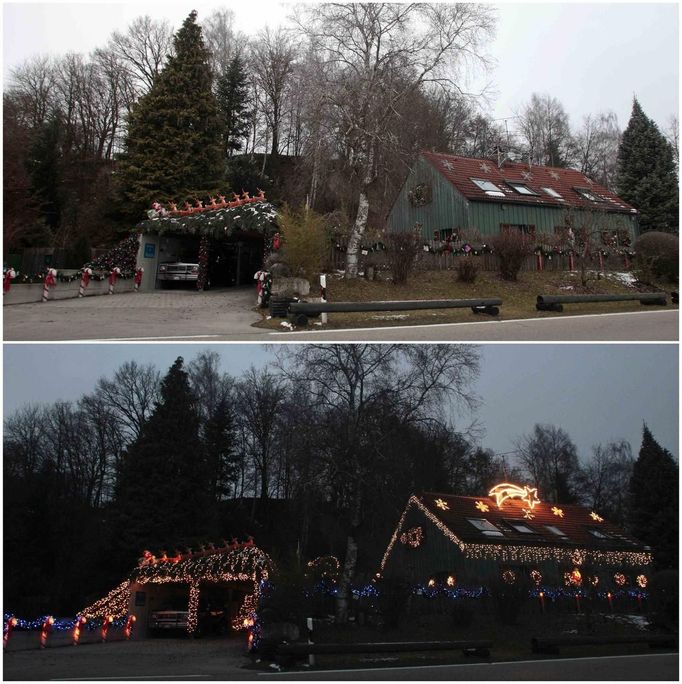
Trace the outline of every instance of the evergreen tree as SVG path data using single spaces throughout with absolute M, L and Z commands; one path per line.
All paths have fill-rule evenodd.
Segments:
M 672 147 L 653 121 L 645 115 L 637 99 L 635 99 L 630 120 L 623 134 L 618 154 L 616 185 L 620 196 L 640 211 L 639 221 L 641 231 L 655 230 L 671 232 L 677 232 L 679 223 L 678 214 L 678 182 Z
M 223 133 L 226 156 L 230 156 L 242 148 L 242 140 L 248 135 L 251 119 L 248 79 L 244 63 L 238 55 L 233 58 L 224 74 L 218 79 L 216 96 Z
M 117 541 L 123 554 L 134 554 L 150 546 L 156 551 L 164 545 L 212 534 L 211 524 L 215 519 L 211 488 L 211 476 L 205 450 L 199 438 L 199 417 L 194 396 L 190 388 L 187 374 L 183 367 L 183 359 L 179 356 L 161 383 L 160 397 L 150 418 L 143 426 L 138 437 L 129 448 L 119 477 L 117 493 L 118 528 Z
M 635 536 L 652 547 L 656 569 L 678 568 L 678 532 L 679 528 L 678 515 L 678 466 L 670 452 L 659 445 L 645 424 L 643 431 L 643 439 L 638 459 L 635 463 L 630 483 L 631 506 L 630 510 L 631 530 Z
M 42 125 L 31 148 L 29 159 L 27 163 L 31 184 L 31 190 L 33 197 L 39 205 L 45 223 L 54 234 L 60 226 L 63 208 L 62 185 L 62 158 L 60 146 L 60 141 L 62 129 L 59 118 L 54 115 Z
M 119 172 L 120 189 L 127 202 L 130 215 L 136 217 L 154 201 L 180 200 L 193 197 L 204 197 L 220 187 L 222 168 L 221 138 L 217 104 L 212 89 L 212 75 L 209 65 L 209 53 L 203 41 L 201 28 L 196 22 L 196 12 L 192 11 L 174 38 L 175 54 L 169 57 L 166 66 L 156 80 L 149 93 L 141 98 L 130 114 L 125 153 L 122 157 Z

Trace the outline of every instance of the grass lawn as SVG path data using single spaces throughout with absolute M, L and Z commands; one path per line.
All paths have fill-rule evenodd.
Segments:
M 458 283 L 454 271 L 427 271 L 415 273 L 405 285 L 395 285 L 388 279 L 369 281 L 363 279 L 345 280 L 339 275 L 327 276 L 327 297 L 330 302 L 435 299 L 469 299 L 489 297 L 499 297 L 503 300 L 497 320 L 650 310 L 672 307 L 643 306 L 637 301 L 588 304 L 566 304 L 563 313 L 537 311 L 535 307 L 537 294 L 634 294 L 640 291 L 652 291 L 651 288 L 640 290 L 631 284 L 631 274 L 619 273 L 607 273 L 599 279 L 592 279 L 584 289 L 581 285 L 579 273 L 562 271 L 522 272 L 517 282 L 503 281 L 496 272 L 480 272 L 475 284 Z M 462 322 L 489 320 L 489 316 L 473 314 L 470 309 L 442 309 L 396 312 L 335 313 L 329 315 L 327 328 L 379 327 L 394 325 Z M 265 310 L 261 310 L 265 318 L 257 326 L 281 329 L 282 319 L 267 319 Z M 660 288 L 669 292 L 677 287 L 662 283 Z M 319 329 L 319 321 L 310 323 Z M 313 285 L 311 295 L 317 294 Z

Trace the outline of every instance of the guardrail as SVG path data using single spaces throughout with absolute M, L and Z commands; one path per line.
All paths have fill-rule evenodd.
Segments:
M 580 636 L 560 637 L 532 637 L 531 643 L 533 653 L 558 654 L 563 647 L 632 644 L 648 644 L 650 648 L 678 647 L 678 635 L 660 635 L 650 634 L 650 635 L 587 637 Z
M 389 311 L 400 311 L 457 308 L 471 308 L 474 314 L 485 314 L 494 316 L 499 314 L 499 307 L 502 303 L 502 298 L 486 298 L 482 299 L 452 300 L 408 300 L 357 302 L 297 302 L 289 304 L 289 314 L 297 326 L 305 326 L 308 322 L 308 317 L 318 315 L 322 313 Z
M 319 643 L 281 644 L 276 647 L 275 654 L 277 661 L 292 662 L 298 657 L 313 655 L 342 654 L 391 653 L 400 653 L 434 651 L 462 651 L 466 656 L 488 657 L 493 644 L 491 640 L 472 640 L 468 641 L 440 641 L 418 642 L 388 642 L 338 643 Z
M 559 312 L 563 311 L 563 305 L 571 303 L 590 303 L 605 302 L 628 301 L 639 301 L 644 305 L 667 305 L 667 297 L 665 292 L 658 293 L 644 293 L 620 295 L 606 295 L 602 294 L 594 295 L 537 295 L 536 309 L 540 311 L 555 311 Z

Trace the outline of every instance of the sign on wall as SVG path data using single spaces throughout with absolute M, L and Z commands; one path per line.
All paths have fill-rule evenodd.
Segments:
M 145 243 L 144 252 L 144 258 L 154 258 L 155 256 L 155 251 L 156 245 L 153 243 Z

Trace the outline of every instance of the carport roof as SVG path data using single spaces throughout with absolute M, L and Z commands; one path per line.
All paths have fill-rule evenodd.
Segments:
M 253 202 L 242 206 L 205 211 L 183 216 L 177 216 L 157 217 L 144 220 L 137 225 L 137 229 L 145 233 L 155 233 L 162 234 L 167 232 L 182 233 L 193 235 L 207 235 L 213 237 L 228 237 L 236 232 L 255 232 L 267 235 L 276 232 L 278 215 L 274 206 L 268 202 Z

